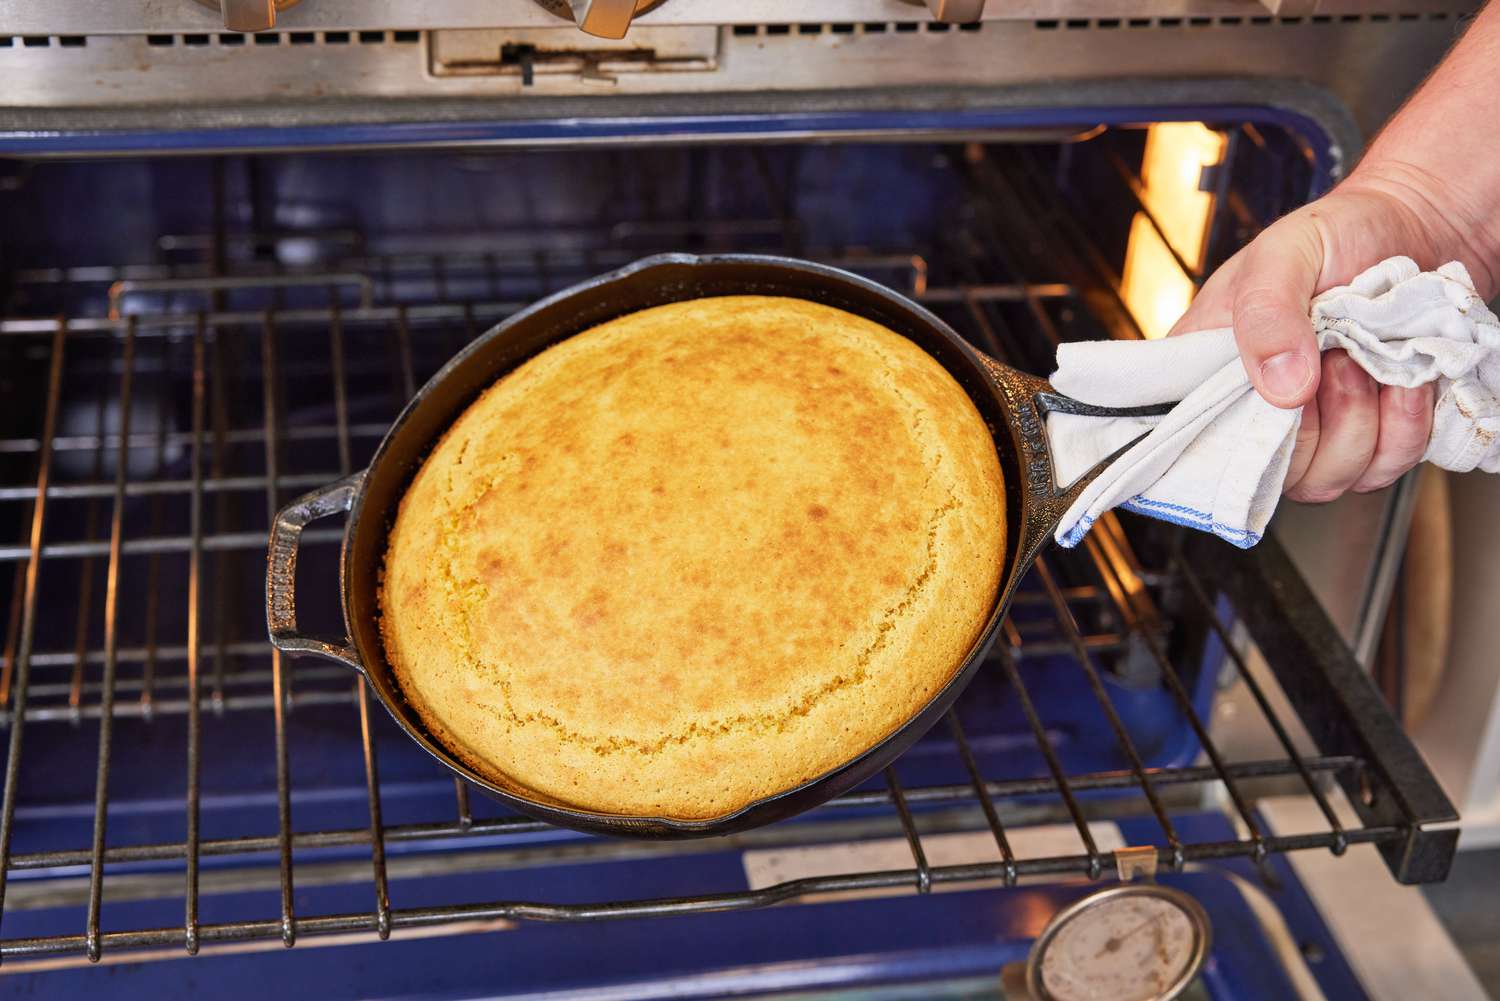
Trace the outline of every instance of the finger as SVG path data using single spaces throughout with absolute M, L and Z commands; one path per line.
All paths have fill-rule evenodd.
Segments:
M 1330 351 L 1323 356 L 1322 385 L 1318 393 L 1319 431 L 1316 450 L 1303 476 L 1287 496 L 1296 501 L 1320 503 L 1335 499 L 1355 484 L 1367 468 L 1376 448 L 1379 425 L 1379 393 L 1373 380 L 1342 351 Z
M 1232 323 L 1233 308 L 1234 276 L 1238 273 L 1241 257 L 1237 255 L 1222 265 L 1199 289 L 1187 309 L 1168 332 L 1169 337 L 1195 331 L 1227 327 Z
M 1432 386 L 1428 384 L 1412 388 L 1385 386 L 1379 391 L 1379 428 L 1376 448 L 1368 466 L 1352 488 L 1358 492 L 1373 491 L 1389 485 L 1420 461 L 1427 447 L 1431 431 L 1434 404 Z
M 1290 493 L 1302 480 L 1313 459 L 1319 438 L 1320 428 L 1320 415 L 1316 396 L 1303 407 L 1301 419 L 1295 438 L 1294 449 L 1283 486 L 1283 493 Z
M 1321 244 L 1313 228 L 1288 219 L 1274 227 L 1247 248 L 1236 288 L 1232 317 L 1235 336 L 1247 374 L 1258 392 L 1273 405 L 1288 408 L 1305 404 L 1317 391 L 1320 371 L 1318 351 L 1308 311 L 1322 265 Z

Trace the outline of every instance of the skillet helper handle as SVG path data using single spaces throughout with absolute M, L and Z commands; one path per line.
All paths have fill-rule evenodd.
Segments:
M 277 648 L 287 653 L 317 655 L 342 663 L 363 674 L 364 668 L 348 639 L 331 642 L 305 635 L 297 629 L 295 597 L 296 567 L 302 532 L 311 521 L 347 512 L 351 507 L 365 476 L 363 471 L 303 495 L 279 511 L 272 526 L 269 545 L 266 589 L 267 625 L 270 641 Z

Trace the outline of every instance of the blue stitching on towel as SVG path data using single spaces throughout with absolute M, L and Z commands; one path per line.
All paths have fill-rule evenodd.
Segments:
M 1249 530 L 1228 525 L 1213 519 L 1211 515 L 1189 507 L 1151 500 L 1142 496 L 1138 496 L 1119 505 L 1127 510 L 1174 523 L 1210 532 L 1241 548 L 1249 549 L 1261 541 L 1262 535 Z M 1172 511 L 1179 511 L 1188 516 L 1176 515 Z
M 1192 507 L 1153 500 L 1141 494 L 1120 504 L 1123 507 L 1144 514 L 1181 524 L 1192 524 L 1208 528 L 1217 523 L 1211 514 Z
M 1066 548 L 1074 548 L 1093 525 L 1094 519 L 1085 516 L 1068 532 L 1059 540 L 1059 544 Z
M 1198 509 L 1188 506 L 1150 499 L 1142 495 L 1138 495 L 1125 503 L 1137 503 L 1143 505 L 1153 506 L 1159 509 L 1180 512 L 1197 518 L 1209 524 L 1213 520 L 1211 515 Z
M 1231 526 L 1215 520 L 1209 514 L 1187 506 L 1152 500 L 1142 496 L 1138 496 L 1121 504 L 1122 508 L 1150 517 L 1203 531 L 1208 531 L 1240 548 L 1248 549 L 1258 544 L 1262 537 L 1259 533 Z M 1085 516 L 1058 542 L 1066 548 L 1074 548 L 1093 525 L 1095 519 Z

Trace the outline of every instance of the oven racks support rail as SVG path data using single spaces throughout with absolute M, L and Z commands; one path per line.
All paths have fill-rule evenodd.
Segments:
M 1455 812 L 1275 541 L 1241 554 L 1210 539 L 1179 540 L 1165 573 L 1139 567 L 1118 522 L 1105 518 L 1080 552 L 1045 556 L 1037 565 L 1034 589 L 1005 623 L 993 663 L 1018 701 L 1046 769 L 1034 778 L 986 777 L 956 711 L 943 722 L 968 781 L 910 787 L 889 770 L 883 789 L 858 790 L 820 809 L 819 820 L 878 809 L 910 846 L 910 867 L 799 879 L 762 889 L 586 903 L 519 901 L 405 907 L 391 897 L 386 852 L 391 845 L 447 845 L 548 830 L 526 817 L 477 817 L 464 784 L 454 781 L 453 814 L 424 822 L 386 823 L 368 690 L 342 673 L 286 665 L 261 637 L 210 632 L 204 623 L 217 598 L 204 562 L 222 553 L 257 562 L 265 531 L 210 516 L 219 499 L 238 491 L 271 510 L 296 491 L 346 473 L 371 449 L 386 423 L 355 419 L 347 384 L 359 364 L 344 339 L 359 329 L 384 336 L 397 403 L 416 388 L 424 344 L 441 357 L 520 304 L 497 297 L 452 298 L 461 282 L 506 264 L 499 254 L 469 259 L 359 260 L 295 285 L 330 289 L 326 302 L 243 310 L 223 303 L 234 289 L 288 288 L 279 275 L 189 276 L 199 309 L 164 311 L 159 296 L 181 293 L 182 275 L 97 269 L 85 273 L 21 275 L 34 281 L 157 283 L 116 289 L 114 317 L 0 318 L 0 343 L 22 344 L 43 360 L 44 404 L 35 432 L 0 438 L 0 454 L 30 466 L 29 475 L 0 482 L 0 509 L 21 513 L 18 535 L 0 545 L 0 573 L 15 575 L 5 621 L 0 703 L 8 748 L 0 813 L 0 923 L 9 876 L 72 867 L 88 874 L 87 904 L 76 934 L 0 937 L 0 960 L 145 947 L 281 939 L 340 932 L 389 933 L 479 919 L 572 921 L 741 909 L 854 890 L 897 887 L 926 892 L 938 885 L 1061 874 L 1108 879 L 1118 863 L 1092 836 L 1089 793 L 1127 790 L 1160 827 L 1156 863 L 1169 871 L 1197 861 L 1374 844 L 1403 883 L 1442 879 L 1456 845 Z M 187 715 L 185 837 L 179 841 L 114 845 L 107 829 L 115 720 Z M 348 703 L 359 718 L 369 823 L 337 829 L 293 831 L 287 716 L 309 703 Z M 204 716 L 240 711 L 273 716 L 278 827 L 272 836 L 204 837 L 200 825 Z M 1170 585 L 1221 643 L 1285 754 L 1276 760 L 1226 761 L 1193 703 L 1153 602 Z M 93 720 L 98 740 L 90 843 L 45 850 L 13 851 L 20 780 L 41 730 Z M 967 336 L 997 353 L 1013 338 L 998 307 L 1020 309 L 1051 340 L 1058 339 L 1050 306 L 1085 307 L 1075 287 L 973 275 L 953 285 L 933 285 L 921 256 L 845 253 L 835 263 L 878 274 L 948 314 Z M 1100 660 L 1133 644 L 1145 651 L 1203 749 L 1203 764 L 1150 768 L 1106 692 Z M 1082 692 L 1097 701 L 1129 767 L 1074 775 L 1064 767 L 1020 669 L 1030 656 L 1066 655 Z M 181 925 L 105 930 L 100 920 L 110 866 L 153 861 L 182 863 L 185 918 Z M 294 902 L 298 854 L 319 849 L 368 846 L 374 907 L 346 913 L 298 914 Z M 274 858 L 280 911 L 255 920 L 205 921 L 199 914 L 201 860 L 232 856 L 260 866 Z M 150 621 L 142 645 L 120 643 L 122 589 L 150 587 L 147 616 L 158 615 L 157 559 L 187 559 L 186 630 L 179 643 L 162 642 Z M 187 352 L 191 364 L 188 431 L 132 428 L 152 346 Z M 102 564 L 103 594 L 79 593 L 75 648 L 36 648 L 44 577 L 62 564 Z M 964 807 L 994 839 L 995 859 L 976 864 L 933 865 L 924 846 L 924 808 Z M 1259 822 L 1246 787 L 1267 778 L 1295 782 L 1317 802 L 1327 827 L 1295 836 L 1270 833 Z M 1197 842 L 1178 836 L 1168 804 L 1184 790 L 1220 792 L 1243 833 L 1235 841 Z M 1010 842 L 1015 819 L 1040 797 L 1077 832 L 1081 851 L 1044 857 L 1018 857 Z M 113 426 L 99 416 L 92 432 L 63 427 L 63 389 L 81 365 L 88 379 L 112 379 Z M 289 422 L 279 387 L 294 375 L 324 381 L 333 419 Z M 167 535 L 162 515 L 142 535 L 129 531 L 125 502 L 138 496 L 185 506 L 187 531 Z M 670 854 L 682 846 L 590 839 L 570 845 L 571 857 L 605 859 L 631 852 Z M 260 392 L 259 424 L 233 424 L 221 411 L 233 378 Z M 1283 718 L 1268 680 L 1242 654 L 1233 623 L 1244 623 L 1298 717 Z M 54 541 L 49 516 L 62 501 L 88 507 L 84 539 Z M 418 269 L 439 293 L 427 304 L 404 304 L 392 293 L 404 270 Z M 309 442 L 327 447 L 333 467 L 291 472 L 286 450 Z M 259 365 L 230 374 L 215 353 L 232 336 L 249 342 Z M 610 266 L 609 253 L 590 253 L 557 268 L 558 282 Z M 290 338 L 309 327 L 327 333 L 327 358 L 301 357 Z M 793 826 L 778 825 L 725 841 L 733 847 L 795 837 Z M 58 459 L 70 451 L 88 458 L 94 474 L 58 477 Z M 154 453 L 152 475 L 137 475 L 125 456 Z M 187 473 L 166 472 L 161 456 L 180 449 Z M 1339 799 L 1346 797 L 1358 821 L 1341 820 Z M 228 660 L 253 661 L 252 670 L 225 672 Z M 127 308 L 130 296 L 147 296 L 147 309 Z M 337 532 L 307 539 L 335 543 Z

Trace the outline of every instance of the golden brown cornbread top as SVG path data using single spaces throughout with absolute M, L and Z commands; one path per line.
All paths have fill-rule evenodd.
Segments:
M 914 344 L 870 321 L 800 299 L 739 296 L 693 300 L 634 313 L 575 336 L 528 362 L 492 387 L 456 421 L 414 479 L 393 526 L 381 599 L 387 653 L 405 695 L 441 742 L 492 780 L 550 800 L 604 812 L 689 817 L 716 816 L 825 772 L 879 741 L 924 704 L 957 670 L 992 609 L 1003 563 L 1004 513 L 998 461 L 984 421 L 952 376 Z

